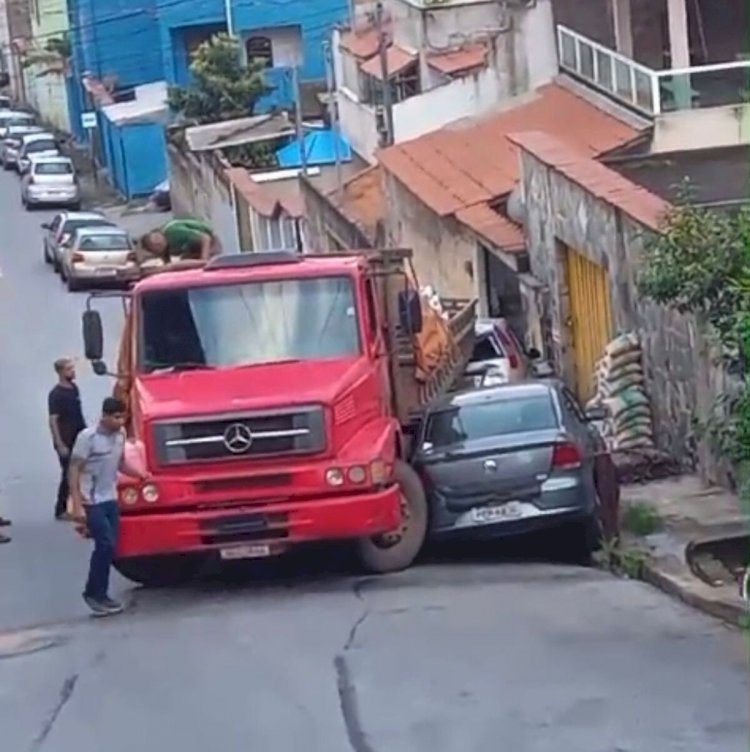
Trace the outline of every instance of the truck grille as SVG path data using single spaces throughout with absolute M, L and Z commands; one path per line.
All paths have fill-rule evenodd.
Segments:
M 321 407 L 315 406 L 268 412 L 196 419 L 192 421 L 156 423 L 154 427 L 154 438 L 160 464 L 164 465 L 190 462 L 241 459 L 250 456 L 261 456 L 317 453 L 325 448 L 324 414 Z

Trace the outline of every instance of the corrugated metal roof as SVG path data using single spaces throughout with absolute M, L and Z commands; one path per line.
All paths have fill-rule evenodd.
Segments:
M 102 107 L 102 112 L 109 121 L 118 125 L 129 123 L 147 121 L 153 121 L 166 123 L 169 118 L 169 108 L 167 102 L 168 89 L 165 81 L 159 81 L 135 87 L 135 99 L 131 101 L 111 104 Z
M 278 114 L 253 116 L 204 125 L 190 127 L 185 130 L 185 136 L 188 147 L 191 151 L 208 151 L 271 139 L 294 134 L 295 130 L 286 114 Z

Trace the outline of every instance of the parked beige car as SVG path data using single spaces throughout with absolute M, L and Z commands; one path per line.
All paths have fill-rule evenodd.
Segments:
M 76 230 L 63 249 L 62 254 L 61 275 L 70 291 L 74 291 L 84 286 L 94 286 L 106 283 L 128 282 L 141 276 L 134 245 L 127 231 L 117 227 L 84 227 Z

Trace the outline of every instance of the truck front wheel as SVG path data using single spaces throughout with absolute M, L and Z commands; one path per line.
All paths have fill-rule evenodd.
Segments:
M 428 522 L 428 504 L 422 483 L 416 472 L 404 461 L 396 461 L 393 474 L 401 492 L 402 525 L 395 531 L 370 538 L 362 539 L 357 542 L 358 557 L 363 567 L 370 573 L 381 574 L 403 570 L 411 565 L 421 550 L 427 534 Z
M 198 563 L 193 556 L 151 556 L 147 557 L 126 558 L 115 560 L 114 567 L 123 577 L 149 588 L 177 586 L 189 580 L 197 573 Z

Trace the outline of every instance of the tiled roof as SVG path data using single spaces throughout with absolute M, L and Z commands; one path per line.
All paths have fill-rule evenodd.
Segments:
M 226 175 L 252 208 L 263 216 L 272 218 L 282 209 L 292 217 L 297 218 L 304 216 L 304 207 L 302 199 L 298 194 L 292 195 L 283 195 L 282 191 L 275 189 L 273 183 L 259 183 L 254 180 L 249 172 L 243 168 L 230 168 L 226 170 Z
M 620 209 L 626 214 L 651 229 L 658 230 L 664 217 L 670 206 L 668 202 L 629 180 L 613 170 L 547 133 L 539 132 L 526 132 L 518 134 L 512 134 L 507 137 L 518 146 L 600 199 Z
M 379 46 L 378 31 L 374 26 L 361 29 L 355 29 L 342 32 L 340 39 L 340 46 L 354 56 L 362 59 L 366 59 L 375 55 L 378 51 Z M 386 22 L 383 27 L 387 34 L 390 32 L 390 24 Z
M 478 120 L 459 122 L 412 140 L 386 148 L 378 153 L 379 162 L 424 203 L 439 215 L 447 216 L 474 204 L 491 201 L 510 192 L 519 178 L 519 167 L 516 147 L 506 138 L 507 134 L 532 130 L 550 130 L 591 156 L 607 152 L 634 139 L 638 134 L 637 130 L 558 84 L 549 84 L 538 89 L 534 96 L 516 106 Z
M 389 77 L 396 75 L 417 61 L 417 55 L 395 45 L 390 45 L 386 51 L 386 69 Z M 382 69 L 379 55 L 372 58 L 360 66 L 360 70 L 369 75 L 382 80 Z
M 481 203 L 459 210 L 456 214 L 456 218 L 479 235 L 489 240 L 495 245 L 509 252 L 519 252 L 525 250 L 525 240 L 522 228 L 506 216 L 493 209 L 487 203 Z
M 432 54 L 427 57 L 427 64 L 446 75 L 454 75 L 467 72 L 485 66 L 488 51 L 486 45 L 477 44 L 463 48 L 446 52 Z

